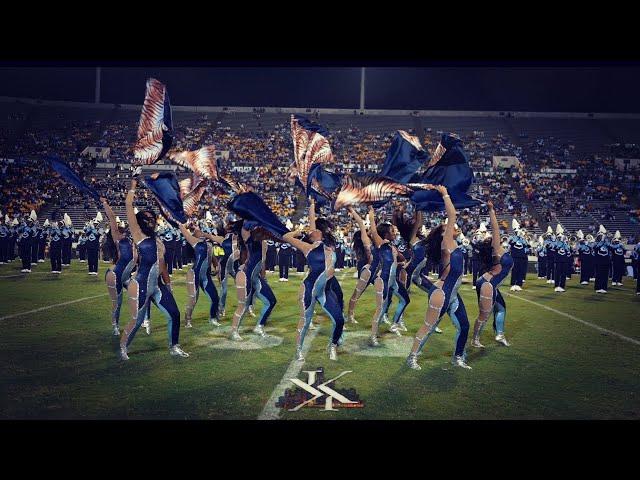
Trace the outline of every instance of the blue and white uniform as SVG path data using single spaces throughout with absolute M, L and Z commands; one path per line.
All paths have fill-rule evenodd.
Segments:
M 105 278 L 109 289 L 113 291 L 111 296 L 113 305 L 112 312 L 112 325 L 118 326 L 119 322 L 122 299 L 122 292 L 124 288 L 127 288 L 136 265 L 132 238 L 127 235 L 123 235 L 117 243 L 118 260 L 114 266 L 106 271 Z M 113 275 L 113 280 L 108 279 L 110 275 Z
M 180 314 L 173 295 L 168 286 L 163 283 L 160 277 L 159 259 L 163 258 L 164 248 L 161 242 L 153 238 L 146 237 L 136 244 L 137 256 L 137 269 L 135 277 L 130 280 L 128 291 L 129 299 L 131 303 L 132 319 L 125 328 L 121 342 L 121 347 L 129 347 L 137 331 L 145 319 L 150 302 L 154 303 L 167 319 L 168 325 L 169 346 L 173 346 L 179 344 Z
M 421 259 L 425 255 L 424 244 L 418 245 L 423 242 L 417 242 L 413 248 L 417 264 L 412 273 L 412 279 L 417 286 L 428 293 L 429 299 L 429 309 L 439 309 L 439 315 L 436 322 L 420 341 L 417 353 L 421 351 L 430 335 L 435 331 L 444 314 L 448 313 L 456 329 L 453 357 L 466 357 L 465 347 L 468 336 L 469 323 L 465 305 L 458 293 L 459 288 L 462 282 L 464 257 L 465 253 L 463 248 L 457 247 L 451 251 L 447 249 L 450 254 L 449 264 L 445 265 L 439 264 L 439 278 L 435 284 L 428 279 L 428 269 L 426 259 Z M 432 296 L 436 290 L 441 290 L 444 294 L 444 302 L 441 308 L 432 304 Z M 449 266 L 449 271 L 443 279 L 442 275 Z
M 219 301 L 219 296 L 211 275 L 211 268 L 213 246 L 203 238 L 193 246 L 195 257 L 194 263 L 190 273 L 193 272 L 193 276 L 189 275 L 186 281 L 194 280 L 194 287 L 193 291 L 195 296 L 188 304 L 185 316 L 189 324 L 190 322 L 193 309 L 197 303 L 201 289 L 210 298 L 210 310 L 209 319 L 217 321 L 218 317 Z
M 608 278 L 611 260 L 611 251 L 609 242 L 605 239 L 600 239 L 594 246 L 593 251 L 595 275 L 594 291 L 602 290 L 607 291 L 608 287 Z
M 304 322 L 302 328 L 298 330 L 300 337 L 298 348 L 302 347 L 306 333 L 313 317 L 314 306 L 316 301 L 329 316 L 333 324 L 333 331 L 331 335 L 331 343 L 338 345 L 343 332 L 344 318 L 340 302 L 333 289 L 328 288 L 328 282 L 334 277 L 336 257 L 335 251 L 331 248 L 326 246 L 322 241 L 318 241 L 313 244 L 312 249 L 307 253 L 306 258 L 309 269 L 302 283 L 299 296 L 301 305 L 302 315 Z
M 514 265 L 514 260 L 509 252 L 505 252 L 500 257 L 497 262 L 493 264 L 492 270 L 499 265 L 499 270 L 495 274 L 490 271 L 483 274 L 477 281 L 476 288 L 480 310 L 480 317 L 474 329 L 474 340 L 479 341 L 479 338 L 486 321 L 492 312 L 494 316 L 493 327 L 496 334 L 504 334 L 506 311 L 506 304 L 499 290 L 500 286 Z M 486 284 L 490 285 L 491 296 L 483 295 L 482 288 Z M 488 308 L 483 308 L 489 299 L 492 305 Z M 488 288 L 489 287 L 485 287 L 485 293 Z M 494 260 L 498 257 L 494 255 Z

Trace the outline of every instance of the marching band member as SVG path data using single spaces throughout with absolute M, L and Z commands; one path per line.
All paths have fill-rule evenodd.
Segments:
M 104 196 L 100 198 L 109 223 L 111 235 L 115 244 L 116 251 L 113 258 L 115 265 L 107 270 L 105 274 L 105 279 L 112 304 L 112 320 L 113 336 L 120 336 L 119 324 L 120 314 L 122 300 L 122 293 L 128 286 L 137 261 L 137 256 L 133 244 L 130 232 L 125 228 L 124 224 L 119 222 L 107 200 Z
M 601 224 L 596 238 L 596 242 L 593 248 L 595 279 L 594 288 L 597 293 L 607 293 L 608 276 L 611 260 L 611 255 L 610 246 L 606 236 L 606 230 Z
M 173 268 L 175 252 L 176 232 L 174 228 L 170 225 L 166 224 L 165 228 L 161 232 L 161 238 L 165 248 L 165 259 L 164 259 L 168 269 L 169 275 L 172 276 L 173 272 Z M 162 225 L 160 227 L 162 230 Z
M 278 260 L 279 274 L 279 281 L 284 282 L 289 282 L 288 275 L 289 266 L 291 261 L 291 245 L 288 243 L 282 243 L 279 247 L 277 256 Z
M 420 366 L 417 362 L 417 356 L 445 313 L 449 311 L 456 314 L 450 318 L 454 321 L 457 331 L 452 361 L 453 365 L 467 369 L 472 369 L 465 361 L 465 346 L 469 328 L 465 307 L 457 293 L 462 280 L 463 268 L 463 250 L 457 247 L 456 236 L 456 211 L 446 188 L 441 185 L 432 185 L 430 189 L 435 189 L 442 195 L 447 215 L 447 222 L 432 230 L 426 240 L 427 257 L 439 264 L 439 278 L 431 287 L 429 291 L 429 301 L 424 323 L 419 329 L 415 337 L 411 351 L 406 361 L 408 366 L 413 369 L 420 370 Z M 459 305 L 454 310 L 453 306 L 459 301 Z
M 589 235 L 588 234 L 585 240 L 582 230 L 578 230 L 577 235 L 579 241 L 577 249 L 580 263 L 580 285 L 588 285 L 591 278 L 593 278 L 594 271 L 593 242 L 593 236 Z
M 482 240 L 487 233 L 486 224 L 483 222 L 481 222 L 479 228 L 475 232 L 472 238 L 471 246 L 472 258 L 472 284 L 471 288 L 475 291 L 475 287 L 480 267 L 480 252 L 478 248 L 478 242 Z
M 479 348 L 485 348 L 480 342 L 480 336 L 489 317 L 493 312 L 494 320 L 493 325 L 496 336 L 495 340 L 505 346 L 510 346 L 504 335 L 506 308 L 506 304 L 498 288 L 509 273 L 514 264 L 511 254 L 505 251 L 500 242 L 500 233 L 496 214 L 492 202 L 487 202 L 491 224 L 491 237 L 484 240 L 479 244 L 481 263 L 481 276 L 476 284 L 476 289 L 478 298 L 479 312 L 474 327 L 472 346 Z
M 88 275 L 97 275 L 98 269 L 98 261 L 100 245 L 100 239 L 103 234 L 103 229 L 98 230 L 95 226 L 95 220 L 88 223 L 84 230 L 87 240 L 86 244 L 88 263 Z M 70 230 L 67 228 L 67 241 L 70 241 L 71 237 Z M 65 233 L 63 228 L 63 255 L 64 253 L 64 237 Z
M 569 270 L 569 265 L 572 258 L 571 248 L 569 246 L 567 242 L 567 237 L 563 234 L 564 230 L 559 223 L 556 230 L 557 239 L 555 243 L 555 267 L 554 276 L 555 292 L 564 292 L 566 284 L 567 274 Z
M 213 247 L 207 240 L 218 243 L 222 243 L 225 238 L 212 235 L 195 228 L 193 234 L 188 230 L 185 224 L 179 224 L 180 231 L 187 241 L 193 247 L 195 254 L 195 258 L 193 266 L 187 273 L 187 287 L 188 301 L 185 314 L 186 324 L 186 328 L 192 328 L 192 313 L 198 300 L 200 289 L 210 298 L 210 303 L 209 323 L 217 327 L 221 325 L 218 320 L 219 298 L 217 290 L 211 276 L 212 252 Z
M 544 240 L 542 236 L 539 236 L 537 244 L 535 250 L 537 258 L 537 267 L 538 279 L 542 279 L 546 278 L 547 274 L 547 266 L 546 249 Z
M 131 312 L 131 320 L 123 331 L 120 342 L 120 356 L 122 360 L 129 360 L 128 349 L 137 331 L 147 315 L 150 302 L 154 303 L 164 315 L 168 323 L 169 348 L 171 356 L 188 357 L 188 353 L 184 352 L 179 345 L 180 313 L 172 293 L 170 279 L 164 259 L 164 244 L 155 236 L 156 222 L 156 216 L 152 211 L 146 210 L 135 213 L 133 205 L 137 183 L 135 176 L 142 170 L 138 167 L 134 174 L 125 202 L 129 229 L 136 246 L 137 256 L 137 269 L 135 277 L 131 279 L 127 289 Z
M 546 245 L 547 269 L 547 284 L 555 283 L 554 276 L 555 271 L 556 249 L 556 236 L 552 231 L 550 226 L 548 226 L 547 234 L 548 236 L 545 241 Z
M 8 216 L 2 217 L 0 213 L 0 264 L 5 264 L 9 262 L 10 227 L 8 224 Z
M 512 228 L 514 232 L 508 239 L 509 247 L 510 247 L 509 251 L 514 263 L 511 273 L 511 291 L 521 291 L 522 289 L 523 280 L 525 279 L 528 260 L 526 242 L 523 237 L 520 228 L 520 226 L 515 217 L 512 221 Z
M 47 243 L 48 237 L 49 223 L 46 219 L 42 227 L 39 231 L 38 240 L 38 248 L 37 263 L 44 263 L 45 259 L 45 251 Z
M 22 267 L 21 273 L 31 273 L 31 245 L 33 233 L 34 222 L 31 218 L 27 218 L 27 220 L 24 219 L 17 230 L 17 234 L 19 250 L 19 256 L 21 257 Z
M 16 245 L 18 237 L 17 228 L 19 223 L 15 217 L 9 229 L 8 254 L 7 263 L 11 263 L 15 260 L 16 256 Z M 9 226 L 9 218 L 5 214 L 5 220 Z
M 79 262 L 86 263 L 87 253 L 86 244 L 87 238 L 83 229 L 79 234 L 77 248 L 78 252 Z
M 636 295 L 640 295 L 640 241 L 635 247 L 632 256 L 632 262 L 634 274 L 634 278 L 637 280 L 636 285 Z
M 622 281 L 622 277 L 624 276 L 625 264 L 625 249 L 621 242 L 621 236 L 620 231 L 616 231 L 613 239 L 611 245 L 612 267 L 612 285 L 623 286 Z
M 49 248 L 49 254 L 51 265 L 51 273 L 56 274 L 61 274 L 62 268 L 62 234 L 57 222 L 53 222 L 49 234 L 50 241 Z

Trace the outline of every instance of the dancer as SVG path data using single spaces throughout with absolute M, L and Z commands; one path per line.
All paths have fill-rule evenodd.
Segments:
M 238 305 L 234 314 L 230 339 L 236 341 L 241 341 L 242 339 L 238 332 L 243 317 L 249 310 L 249 306 L 255 296 L 262 301 L 263 307 L 253 332 L 262 337 L 267 337 L 264 326 L 277 302 L 276 298 L 265 279 L 265 272 L 266 240 L 267 236 L 256 228 L 247 230 L 247 222 L 243 222 L 240 237 L 246 246 L 248 253 L 248 258 L 242 266 L 236 276 L 236 286 L 238 298 Z
M 370 346 L 375 347 L 379 346 L 378 335 L 379 325 L 387 309 L 393 293 L 397 291 L 400 299 L 390 330 L 395 334 L 398 328 L 397 322 L 409 301 L 405 288 L 402 294 L 398 292 L 401 287 L 397 281 L 396 272 L 398 264 L 398 250 L 392 243 L 397 233 L 396 227 L 390 223 L 381 223 L 376 226 L 374 209 L 370 206 L 369 214 L 371 237 L 375 246 L 379 249 L 380 263 L 380 269 L 374 281 L 376 292 L 376 310 L 373 317 L 369 342 Z
M 514 261 L 509 252 L 505 251 L 500 242 L 500 235 L 498 223 L 493 204 L 490 200 L 487 204 L 491 223 L 491 237 L 484 240 L 480 244 L 481 276 L 477 279 L 476 290 L 478 298 L 479 314 L 475 322 L 472 346 L 479 348 L 485 348 L 480 342 L 480 336 L 489 317 L 493 312 L 494 318 L 493 328 L 496 334 L 495 340 L 505 346 L 510 346 L 504 335 L 506 308 L 506 304 L 498 288 L 512 269 Z
M 167 319 L 168 325 L 169 347 L 171 356 L 189 357 L 189 354 L 183 351 L 179 344 L 180 314 L 173 295 L 168 271 L 164 261 L 164 247 L 161 241 L 155 238 L 156 216 L 152 211 L 146 210 L 135 213 L 133 205 L 137 183 L 135 176 L 142 172 L 139 166 L 135 172 L 125 201 L 128 226 L 137 249 L 137 271 L 135 277 L 131 279 L 127 290 L 131 312 L 131 320 L 123 331 L 120 342 L 120 355 L 122 360 L 129 360 L 128 349 L 147 312 L 150 301 L 154 303 Z
M 337 348 L 340 343 L 344 325 L 344 318 L 341 304 L 334 290 L 328 287 L 328 281 L 334 277 L 335 271 L 336 255 L 334 249 L 325 244 L 325 240 L 332 241 L 330 232 L 324 232 L 316 228 L 314 216 L 310 213 L 310 232 L 307 236 L 307 241 L 299 240 L 303 233 L 299 231 L 287 233 L 283 237 L 285 241 L 304 253 L 308 263 L 309 269 L 301 285 L 299 293 L 299 302 L 301 310 L 301 317 L 297 327 L 296 356 L 297 361 L 304 362 L 304 357 L 302 353 L 303 342 L 310 325 L 313 315 L 316 301 L 328 315 L 334 325 L 328 349 L 330 360 L 337 360 Z
M 219 296 L 211 275 L 212 253 L 213 248 L 207 239 L 217 243 L 222 243 L 225 238 L 206 233 L 194 227 L 193 235 L 184 224 L 179 224 L 179 228 L 181 233 L 194 250 L 195 254 L 195 258 L 193 266 L 188 270 L 186 279 L 188 299 L 185 314 L 186 324 L 186 328 L 192 328 L 192 314 L 199 297 L 199 291 L 201 290 L 209 297 L 210 301 L 209 323 L 217 327 L 221 325 L 218 320 Z
M 105 197 L 100 197 L 102 204 L 109 222 L 111 235 L 115 246 L 114 266 L 108 269 L 105 275 L 105 279 L 112 304 L 112 327 L 114 336 L 120 336 L 119 323 L 123 289 L 127 288 L 131 279 L 131 275 L 138 259 L 133 247 L 133 241 L 129 232 L 123 225 L 119 225 L 112 209 Z M 147 322 L 147 332 L 149 335 L 149 327 Z
M 439 185 L 429 185 L 428 188 L 438 191 L 443 199 L 447 216 L 447 222 L 432 230 L 426 240 L 427 257 L 433 262 L 439 264 L 439 276 L 437 281 L 429 287 L 429 301 L 424 323 L 418 330 L 410 353 L 406 361 L 409 367 L 416 370 L 420 370 L 421 366 L 417 362 L 417 357 L 444 314 L 447 310 L 457 330 L 452 361 L 453 365 L 467 369 L 472 369 L 465 361 L 465 346 L 468 334 L 469 326 L 465 307 L 458 295 L 458 290 L 462 282 L 464 251 L 458 247 L 456 240 L 456 211 L 445 186 Z M 499 233 L 496 228 L 496 235 L 499 243 Z
M 359 230 L 354 233 L 353 238 L 353 249 L 357 258 L 357 269 L 358 279 L 353 293 L 350 299 L 348 309 L 348 320 L 352 323 L 357 324 L 355 317 L 355 308 L 359 299 L 370 283 L 372 273 L 371 271 L 373 258 L 372 243 L 363 220 L 351 206 L 348 211 L 351 216 L 357 224 Z

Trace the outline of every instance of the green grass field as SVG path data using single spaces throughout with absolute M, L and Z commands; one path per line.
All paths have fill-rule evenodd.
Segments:
M 49 275 L 50 263 L 37 265 L 30 276 L 20 275 L 18 262 L 0 267 L 0 386 L 0 419 L 257 419 L 294 358 L 295 328 L 298 318 L 297 293 L 301 278 L 293 274 L 288 283 L 280 283 L 272 273 L 268 277 L 278 299 L 266 332 L 277 338 L 262 340 L 249 332 L 256 320 L 247 315 L 243 325 L 245 342 L 240 346 L 225 340 L 231 316 L 229 312 L 219 330 L 208 324 L 208 301 L 202 294 L 194 314 L 194 329 L 181 329 L 180 344 L 192 355 L 185 360 L 168 355 L 166 322 L 157 309 L 152 306 L 152 334 L 140 330 L 130 349 L 130 362 L 118 360 L 118 338 L 111 336 L 110 303 L 103 279 L 107 264 L 101 262 L 98 277 L 88 276 L 85 264 L 76 263 L 59 276 Z M 336 389 L 355 389 L 365 408 L 324 411 L 318 408 L 304 408 L 296 412 L 280 411 L 281 419 L 636 419 L 640 418 L 640 297 L 635 297 L 633 280 L 625 277 L 625 287 L 612 287 L 607 295 L 595 295 L 593 286 L 579 287 L 575 275 L 562 295 L 530 275 L 523 292 L 508 296 L 508 287 L 502 289 L 507 303 L 507 337 L 513 345 L 509 349 L 496 344 L 489 324 L 481 338 L 487 348 L 481 352 L 469 347 L 468 361 L 474 370 L 454 369 L 449 363 L 455 329 L 446 315 L 440 325 L 445 333 L 432 336 L 419 360 L 423 370 L 415 372 L 403 365 L 412 338 L 423 319 L 427 299 L 416 288 L 404 317 L 409 330 L 402 338 L 385 332 L 381 348 L 373 350 L 364 345 L 375 305 L 373 289 L 367 289 L 357 308 L 358 326 L 349 324 L 338 362 L 330 362 L 325 354 L 331 322 L 319 312 L 314 321 L 319 327 L 301 371 L 324 366 L 327 380 L 347 370 L 353 371 L 337 381 Z M 479 309 L 467 276 L 461 290 L 472 324 Z M 173 279 L 177 301 L 183 313 L 186 295 L 183 272 L 176 272 Z M 354 285 L 353 269 L 337 273 L 348 301 Z M 235 308 L 235 290 L 231 289 L 227 313 Z M 130 315 L 124 304 L 121 325 Z M 93 298 L 48 308 L 47 307 L 89 297 Z M 572 317 L 544 309 L 542 304 Z M 304 381 L 307 375 L 300 371 L 297 377 Z M 38 309 L 42 310 L 24 315 L 14 315 Z M 600 331 L 597 326 L 621 335 Z

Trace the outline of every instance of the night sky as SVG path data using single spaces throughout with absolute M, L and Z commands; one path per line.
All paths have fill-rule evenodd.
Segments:
M 640 112 L 640 96 L 637 91 L 640 80 L 640 66 L 567 67 L 475 67 L 435 67 L 423 68 L 367 67 L 366 108 L 379 109 L 500 110 L 591 112 Z M 102 67 L 102 101 L 108 103 L 125 103 L 140 104 L 144 98 L 145 78 L 153 76 L 167 84 L 172 105 L 250 106 L 356 108 L 359 104 L 360 69 L 328 67 L 158 67 Z M 95 70 L 90 67 L 0 67 L 0 95 L 54 100 L 93 101 Z

